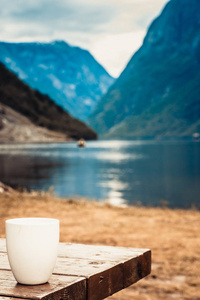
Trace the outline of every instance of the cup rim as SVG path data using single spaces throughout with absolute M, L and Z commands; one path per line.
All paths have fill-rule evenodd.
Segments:
M 58 219 L 50 218 L 46 218 L 32 217 L 29 217 L 25 218 L 15 218 L 6 220 L 6 224 L 18 225 L 23 226 L 46 226 L 52 224 L 59 224 L 59 220 Z

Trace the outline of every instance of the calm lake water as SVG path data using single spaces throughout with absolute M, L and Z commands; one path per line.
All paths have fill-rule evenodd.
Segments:
M 196 142 L 182 141 L 174 142 L 170 141 L 101 141 L 87 142 L 86 148 L 78 148 L 76 143 L 31 145 L 14 145 L 10 146 L 0 145 L 0 180 L 13 186 L 23 186 L 29 189 L 43 189 L 47 190 L 52 186 L 56 194 L 61 197 L 72 197 L 76 195 L 84 196 L 101 201 L 102 199 L 106 199 L 111 203 L 119 205 L 124 204 L 139 204 L 156 206 L 161 204 L 164 200 L 168 201 L 170 207 L 188 208 L 194 205 L 200 209 L 200 143 Z

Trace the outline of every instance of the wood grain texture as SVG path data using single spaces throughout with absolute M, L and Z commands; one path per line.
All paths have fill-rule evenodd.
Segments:
M 25 299 L 59 299 L 68 300 L 76 299 L 81 300 L 86 299 L 86 282 L 85 278 L 69 276 L 64 276 L 52 275 L 52 276 L 48 283 L 40 285 L 35 285 L 33 286 L 17 284 L 17 283 L 12 276 L 11 271 L 0 271 L 0 295 L 3 296 L 15 297 Z M 2 279 L 4 275 L 4 279 Z
M 10 297 L 16 297 L 25 299 L 66 300 L 76 299 L 101 300 L 129 286 L 149 274 L 151 270 L 151 251 L 147 249 L 142 249 L 104 246 L 60 243 L 59 248 L 57 262 L 51 280 L 47 284 L 39 286 L 25 286 L 17 284 L 12 274 L 8 261 L 4 239 L 0 239 L 0 297 L 9 297 L 1 300 L 10 300 Z
M 6 252 L 6 240 L 2 238 L 0 238 L 0 252 Z
M 0 296 L 0 300 L 16 300 L 16 298 L 12 297 L 6 297 Z M 22 298 L 17 298 L 17 300 L 25 300 Z

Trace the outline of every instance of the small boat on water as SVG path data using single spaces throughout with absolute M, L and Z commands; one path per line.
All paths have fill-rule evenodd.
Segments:
M 198 132 L 194 132 L 196 133 L 193 133 L 193 140 L 197 142 L 199 142 L 200 140 L 200 134 Z
M 86 143 L 84 139 L 82 138 L 77 142 L 77 146 L 80 147 L 85 147 Z

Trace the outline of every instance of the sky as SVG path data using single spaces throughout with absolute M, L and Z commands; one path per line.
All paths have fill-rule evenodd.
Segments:
M 168 1 L 166 0 L 17 0 L 0 0 L 1 5 L 0 16 L 0 41 L 15 42 L 51 42 L 57 40 L 63 40 L 73 46 L 78 46 L 82 48 L 87 49 L 108 72 L 112 77 L 118 77 L 134 53 L 141 46 L 147 30 L 154 18 L 158 16 Z

